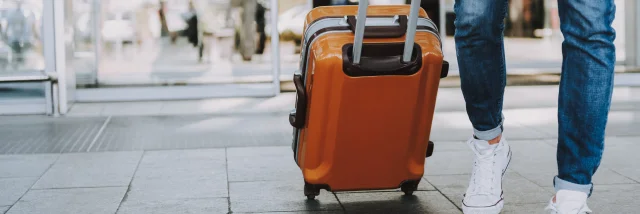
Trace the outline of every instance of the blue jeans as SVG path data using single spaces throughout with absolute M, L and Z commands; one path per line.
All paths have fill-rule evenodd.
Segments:
M 615 10 L 614 0 L 558 0 L 561 28 L 565 40 L 562 45 L 563 59 L 558 108 L 559 135 L 557 151 L 558 174 L 554 179 L 555 188 L 581 191 L 590 195 L 592 191 L 592 177 L 599 166 L 604 148 L 605 129 L 612 96 L 615 58 L 614 40 L 616 35 L 611 25 L 614 18 Z M 454 9 L 456 14 L 455 27 L 455 38 L 461 81 L 461 86 L 465 101 L 467 113 L 473 125 L 475 137 L 484 140 L 494 139 L 503 132 L 503 120 L 502 111 L 504 90 L 506 83 L 506 74 L 503 38 L 504 22 L 508 5 L 508 0 L 456 0 Z

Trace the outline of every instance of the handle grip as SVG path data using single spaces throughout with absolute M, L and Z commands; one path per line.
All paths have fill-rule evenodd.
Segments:
M 407 30 L 408 20 L 407 16 L 403 15 L 398 17 L 398 24 L 400 25 L 394 26 L 365 26 L 364 33 L 364 38 L 398 38 L 404 36 Z M 352 16 L 346 16 L 347 23 L 351 31 L 355 33 L 356 30 L 357 20 L 355 16 L 351 15 Z

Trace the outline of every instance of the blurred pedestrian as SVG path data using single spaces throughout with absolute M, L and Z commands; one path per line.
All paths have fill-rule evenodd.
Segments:
M 240 52 L 244 61 L 251 61 L 253 55 L 256 51 L 256 45 L 255 38 L 256 28 L 254 25 L 256 12 L 258 4 L 256 0 L 231 0 L 231 7 L 242 7 L 242 26 L 239 32 L 240 42 Z
M 265 46 L 266 38 L 266 34 L 265 30 L 266 24 L 265 13 L 266 15 L 266 7 L 260 2 L 258 2 L 256 10 L 256 16 L 255 18 L 257 26 L 257 33 L 259 34 L 259 38 L 257 47 L 256 54 L 263 54 Z
M 29 48 L 32 44 L 33 30 L 33 26 L 30 19 L 32 14 L 28 12 L 23 8 L 23 1 L 17 1 L 16 9 L 8 11 L 6 18 L 7 18 L 5 35 L 4 36 L 8 44 L 11 48 L 15 54 L 16 58 L 18 62 L 22 62 L 24 58 L 23 54 L 25 50 Z

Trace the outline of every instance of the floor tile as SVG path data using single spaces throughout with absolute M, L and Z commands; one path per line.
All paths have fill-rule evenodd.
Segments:
M 129 102 L 113 103 L 105 104 L 101 112 L 103 116 L 120 115 L 155 115 L 160 114 L 163 104 L 164 103 L 159 101 L 157 102 Z
M 24 116 L 20 116 L 12 119 L 0 121 L 0 153 L 7 154 L 56 154 L 68 152 L 85 152 L 107 119 L 103 117 L 56 117 L 36 116 L 32 117 Z
M 70 116 L 97 116 L 101 115 L 102 112 L 105 105 L 101 103 L 77 103 L 73 105 L 71 109 L 67 115 Z
M 540 186 L 553 186 L 552 179 L 558 174 L 556 154 L 556 148 L 550 145 L 551 140 L 528 140 L 526 141 L 510 141 L 509 143 L 513 152 L 511 163 L 509 168 Z M 598 170 L 593 179 L 594 184 L 616 184 L 635 183 L 635 181 L 629 179 L 619 174 L 612 171 L 603 165 Z
M 614 171 L 613 172 L 623 176 L 629 180 L 633 180 L 636 183 L 640 184 L 640 168 L 636 166 L 637 167 L 621 167 L 611 168 L 610 171 Z M 600 172 L 596 172 L 596 175 L 600 174 Z
M 436 114 L 435 113 L 432 127 L 430 139 L 435 142 L 440 141 L 466 141 L 473 135 L 473 128 L 466 113 L 464 112 L 440 112 Z M 519 121 L 521 116 L 517 113 L 514 114 L 517 116 L 505 117 L 505 135 L 510 139 L 543 139 L 553 137 L 545 133 L 537 130 L 525 125 Z M 509 112 L 505 111 L 505 116 Z
M 242 109 L 246 110 L 248 106 L 252 106 L 265 99 L 255 99 L 249 98 L 237 97 L 235 98 L 227 98 L 215 99 L 199 100 L 179 102 L 165 102 L 161 110 L 161 114 L 176 114 L 180 115 L 185 114 L 192 114 L 199 113 L 203 114 L 210 113 L 230 113 Z
M 622 184 L 638 184 L 637 180 L 631 180 L 635 178 L 640 178 L 640 177 L 629 176 L 630 174 L 626 175 L 608 168 L 600 167 L 593 177 L 593 181 L 592 182 L 596 185 Z M 640 170 L 637 171 L 640 172 Z
M 505 203 L 525 204 L 526 203 L 542 203 L 549 199 L 551 194 L 541 187 L 521 176 L 516 173 L 506 173 L 503 183 L 503 189 L 505 196 Z M 456 205 L 460 206 L 465 192 L 468 186 L 470 175 L 438 175 L 434 176 L 427 176 L 426 179 L 430 181 L 435 187 L 449 198 L 453 200 Z
M 24 177 L 22 178 L 0 178 L 0 206 L 13 205 L 21 197 L 26 193 L 35 182 L 39 178 L 35 177 Z
M 219 115 L 208 115 L 204 114 L 196 115 L 128 117 L 113 117 L 98 139 L 91 151 L 138 150 L 168 150 L 237 147 L 256 146 L 290 146 L 292 130 L 286 119 L 286 114 L 275 114 Z
M 419 191 L 434 191 L 437 189 L 423 177 L 422 181 L 419 183 L 418 188 Z
M 227 148 L 227 157 L 230 158 L 248 157 L 261 156 L 290 156 L 292 163 L 293 161 L 293 152 L 290 146 L 269 146 L 265 147 L 241 147 Z
M 9 210 L 10 206 L 0 206 L 0 213 L 4 213 Z
M 103 153 L 74 153 L 62 154 L 59 159 L 38 181 L 33 188 L 35 189 L 58 188 L 83 187 L 100 187 L 123 186 L 128 186 L 141 157 L 142 152 L 107 152 Z
M 594 186 L 594 191 L 588 202 L 589 207 L 596 213 L 638 213 L 638 205 L 637 200 L 640 196 L 640 185 L 628 185 L 600 185 Z
M 640 137 L 619 137 L 609 137 L 605 143 L 605 149 L 603 154 L 602 161 L 601 165 L 605 167 L 610 168 L 615 170 L 623 168 L 637 168 L 637 163 L 640 162 L 640 157 L 637 152 L 640 148 Z
M 228 196 L 225 153 L 224 149 L 204 149 L 202 150 L 151 151 L 145 153 L 138 168 L 131 185 L 127 200 L 133 202 L 158 201 L 177 199 L 212 198 Z
M 58 214 L 77 213 L 108 214 L 115 213 L 126 191 L 127 187 L 108 187 L 104 188 L 85 188 L 61 189 L 31 190 L 6 213 L 9 214 L 16 214 L 39 213 Z
M 437 152 L 444 152 L 468 150 L 469 148 L 466 143 L 466 141 L 462 141 L 461 140 L 457 141 L 434 141 L 434 154 Z
M 231 208 L 233 213 L 240 212 L 277 212 L 300 211 L 322 211 L 343 210 L 333 194 L 323 190 L 316 199 L 312 201 L 308 201 L 304 194 L 303 188 L 305 182 L 275 181 L 263 181 L 261 182 L 234 182 L 230 183 L 230 192 Z
M 172 200 L 156 201 L 136 202 L 124 201 L 117 213 L 120 214 L 128 214 L 149 213 L 160 214 L 167 213 L 165 214 L 186 213 L 228 213 L 228 198 L 206 198 L 204 199 L 184 199 Z
M 0 155 L 0 178 L 17 177 L 38 177 L 42 175 L 56 160 L 59 156 L 56 154 L 43 154 L 41 155 Z
M 276 147 L 277 149 L 268 147 L 264 148 L 258 147 L 252 148 L 228 148 L 228 165 L 229 181 L 233 182 L 238 181 L 262 181 L 285 180 L 298 181 L 302 180 L 302 173 L 300 169 L 296 164 L 293 158 L 292 152 L 290 147 Z
M 473 161 L 473 154 L 471 150 L 467 149 L 468 150 L 452 151 L 434 151 L 434 154 L 430 157 L 426 159 L 425 164 L 425 175 L 439 175 L 462 174 L 467 174 L 471 172 Z
M 519 214 L 523 213 L 532 214 L 547 214 L 550 212 L 546 211 L 545 212 L 545 207 L 549 204 L 545 203 L 524 204 L 506 203 L 501 214 Z
M 380 213 L 450 213 L 462 213 L 454 205 L 438 192 L 434 191 L 428 191 L 426 192 L 417 192 L 412 196 L 403 196 L 402 194 L 394 193 L 353 193 L 337 194 L 338 198 L 344 207 L 347 213 L 365 213 L 369 214 Z
M 529 115 L 525 118 L 531 118 L 527 120 L 520 119 L 526 117 L 518 117 L 518 123 L 531 127 L 537 131 L 543 133 L 553 139 L 558 137 L 557 108 L 548 108 L 543 110 L 534 110 L 530 109 L 526 110 L 521 109 L 519 110 L 513 110 L 523 115 Z M 609 114 L 607 123 L 606 134 L 608 136 L 638 136 L 640 135 L 637 131 L 637 128 L 640 124 L 640 111 L 636 110 L 612 110 Z
M 640 109 L 633 111 L 611 111 L 608 118 L 606 132 L 607 135 L 616 136 L 640 136 L 640 132 L 638 132 L 638 128 L 640 125 Z

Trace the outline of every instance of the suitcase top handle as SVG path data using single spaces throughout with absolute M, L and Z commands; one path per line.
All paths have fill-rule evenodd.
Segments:
M 398 23 L 398 26 L 369 26 L 365 27 L 365 32 L 363 36 L 365 38 L 396 38 L 404 36 L 407 30 L 408 19 L 406 15 L 398 16 L 397 14 L 394 18 L 394 23 Z M 351 31 L 355 33 L 355 29 L 357 24 L 356 16 L 350 15 L 345 17 L 348 27 Z
M 410 61 L 413 53 L 414 42 L 421 0 L 412 0 L 411 2 L 410 13 L 406 25 L 406 40 L 404 46 L 404 50 L 402 60 L 405 63 Z M 367 8 L 369 4 L 368 0 L 359 0 L 357 17 L 355 18 L 358 20 L 363 20 L 355 22 L 355 35 L 353 49 L 353 63 L 358 64 L 360 63 L 362 48 L 363 39 L 364 39 Z M 393 29 L 388 29 L 390 34 L 394 34 Z M 404 28 L 403 24 L 401 22 L 399 27 Z

